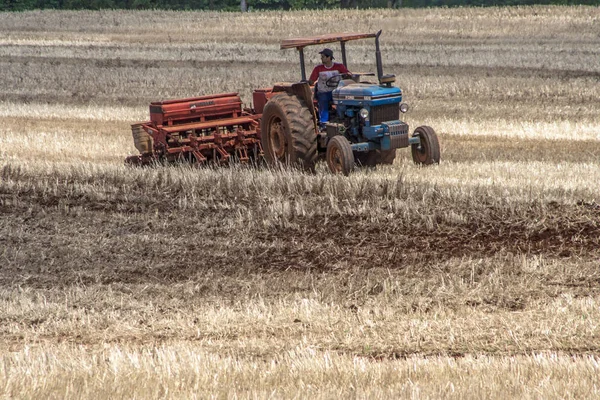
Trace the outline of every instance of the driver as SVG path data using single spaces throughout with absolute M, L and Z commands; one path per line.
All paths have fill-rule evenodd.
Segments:
M 329 121 L 329 104 L 333 101 L 332 92 L 335 88 L 326 85 L 327 80 L 335 76 L 343 74 L 350 74 L 344 64 L 332 62 L 334 58 L 332 49 L 326 48 L 319 52 L 321 55 L 322 64 L 316 66 L 313 70 L 308 81 L 311 85 L 318 81 L 315 87 L 316 96 L 318 103 L 320 125 L 323 125 Z

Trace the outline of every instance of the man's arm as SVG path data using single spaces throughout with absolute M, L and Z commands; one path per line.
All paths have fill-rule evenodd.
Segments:
M 336 65 L 336 68 L 337 66 L 340 73 L 341 74 L 350 74 L 350 72 L 346 67 L 346 66 L 340 63 L 341 64 Z

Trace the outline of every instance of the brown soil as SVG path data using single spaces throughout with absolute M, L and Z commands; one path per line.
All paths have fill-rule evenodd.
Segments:
M 225 228 L 222 222 L 227 221 L 228 213 L 222 210 L 189 212 L 169 209 L 172 205 L 148 198 L 154 212 L 150 213 L 142 197 L 136 205 L 117 198 L 105 201 L 43 197 L 31 193 L 26 203 L 15 204 L 10 193 L 0 193 L 0 225 L 6 228 L 0 238 L 5 260 L 1 267 L 0 284 L 24 284 L 40 287 L 96 283 L 146 283 L 186 281 L 207 270 L 217 270 L 226 275 L 241 272 L 269 272 L 293 270 L 332 271 L 354 268 L 365 270 L 372 268 L 400 269 L 417 266 L 423 268 L 461 257 L 477 258 L 503 254 L 538 254 L 550 258 L 580 258 L 589 260 L 600 256 L 600 204 L 583 203 L 572 205 L 549 204 L 541 209 L 531 208 L 531 220 L 509 215 L 505 210 L 491 208 L 479 216 L 473 214 L 465 224 L 454 224 L 435 216 L 432 227 L 426 228 L 421 224 L 397 217 L 373 221 L 366 218 L 341 215 L 294 217 L 285 225 Z

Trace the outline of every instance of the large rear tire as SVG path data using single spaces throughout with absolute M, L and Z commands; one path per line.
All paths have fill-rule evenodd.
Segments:
M 272 97 L 264 107 L 261 123 L 261 141 L 266 161 L 271 165 L 296 165 L 306 170 L 313 171 L 317 160 L 317 138 L 314 128 L 313 116 L 304 101 L 296 96 L 285 93 L 280 93 Z
M 428 126 L 421 126 L 416 128 L 413 134 L 413 137 L 419 136 L 420 140 L 420 144 L 413 144 L 411 148 L 413 161 L 417 164 L 428 165 L 440 162 L 440 150 L 438 138 L 434 130 Z
M 327 164 L 331 172 L 335 174 L 341 173 L 346 176 L 354 170 L 354 157 L 351 145 L 347 139 L 344 136 L 338 135 L 330 139 L 327 146 L 326 156 Z

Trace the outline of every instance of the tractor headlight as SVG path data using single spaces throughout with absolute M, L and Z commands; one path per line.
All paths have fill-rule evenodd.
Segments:
M 400 110 L 402 113 L 406 113 L 407 112 L 409 108 L 408 104 L 404 103 L 403 103 L 401 104 L 400 105 Z
M 363 108 L 361 110 L 360 108 L 359 114 L 360 118 L 364 120 L 367 120 L 369 116 L 369 111 L 367 109 Z

